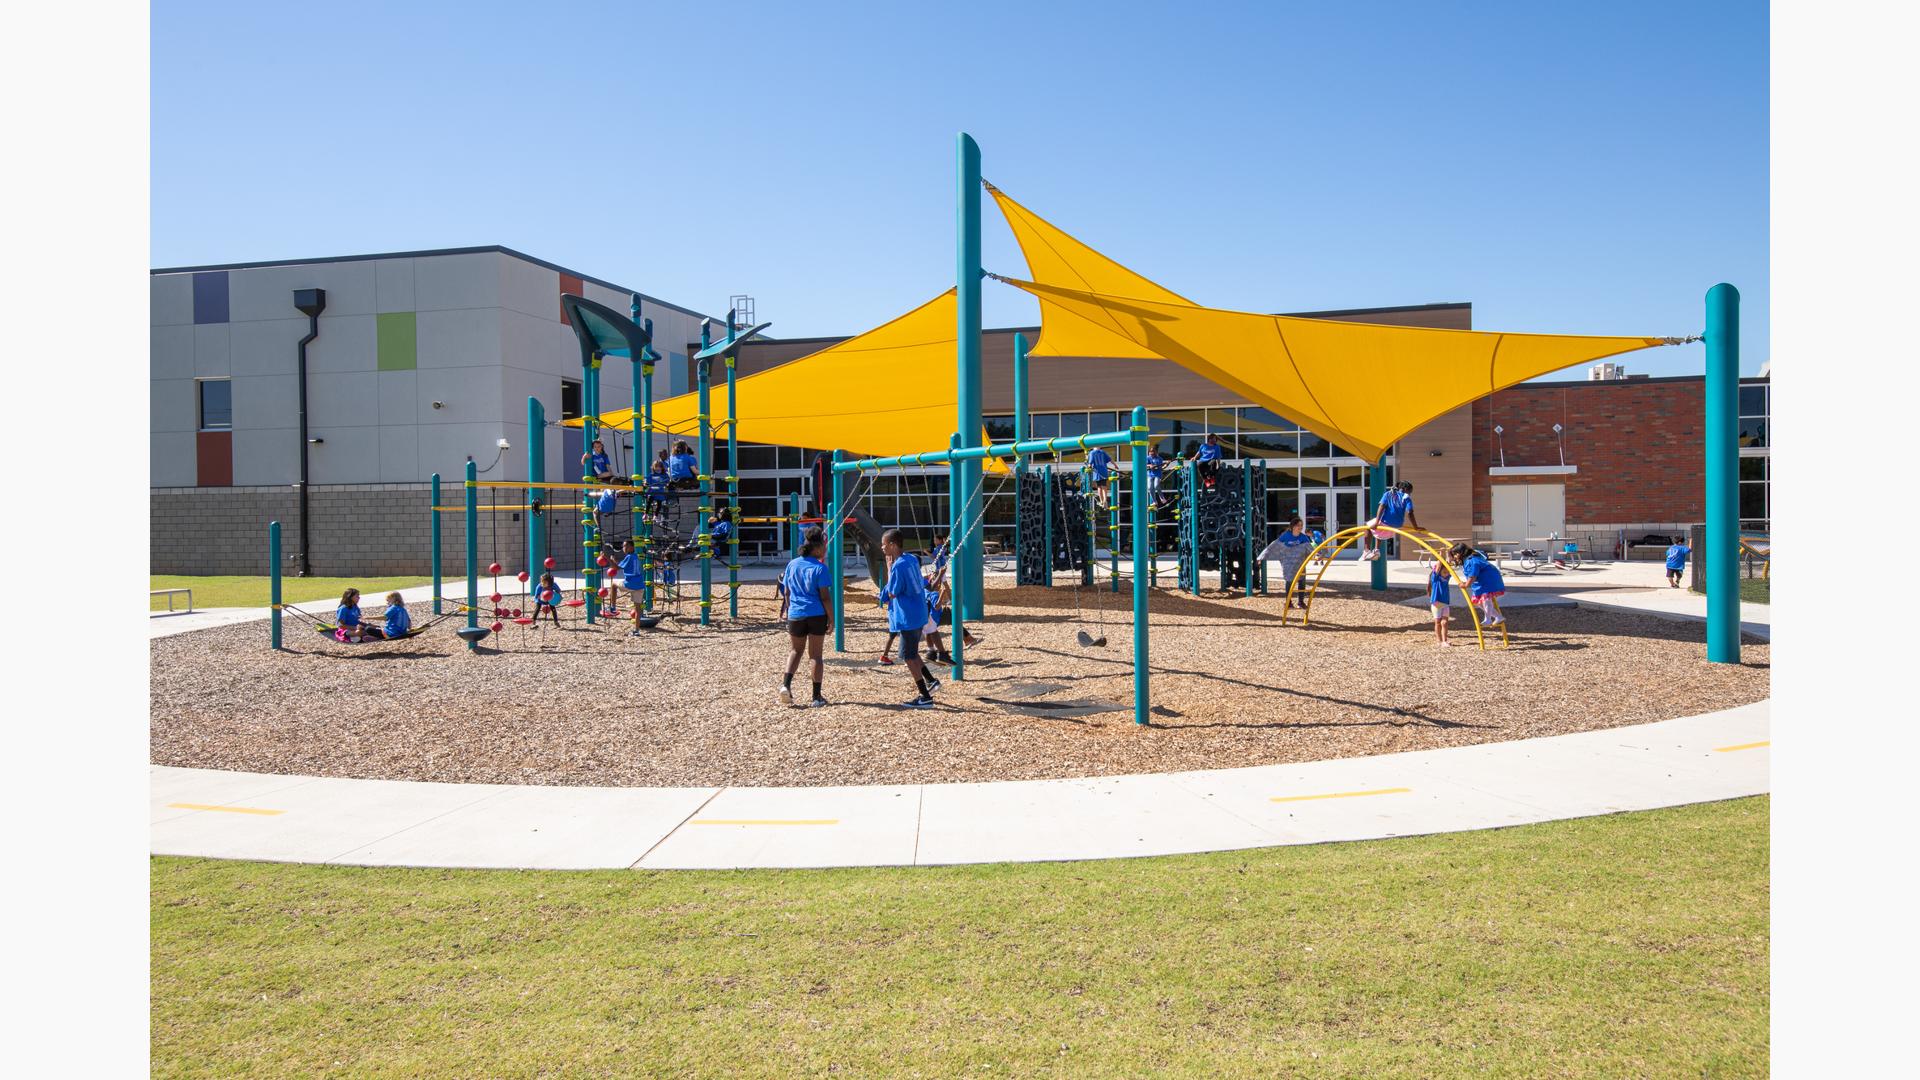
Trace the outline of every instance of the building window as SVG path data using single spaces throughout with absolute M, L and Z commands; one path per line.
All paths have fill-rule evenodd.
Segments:
M 582 415 L 582 384 L 578 381 L 561 379 L 560 417 L 562 421 L 577 419 Z
M 232 423 L 231 382 L 226 379 L 205 379 L 198 382 L 199 406 L 199 426 L 201 430 L 231 430 Z

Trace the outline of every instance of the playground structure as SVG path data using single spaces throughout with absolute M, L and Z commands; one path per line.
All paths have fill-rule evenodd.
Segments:
M 761 440 L 801 444 L 783 435 L 823 420 L 859 422 L 849 434 L 871 442 L 946 434 L 948 449 L 849 460 L 846 450 L 833 452 L 831 499 L 813 510 L 829 524 L 837 607 L 843 590 L 841 532 L 859 508 L 841 481 L 898 465 L 948 465 L 955 621 L 985 617 L 981 490 L 985 464 L 1014 461 L 1017 580 L 1050 585 L 1056 562 L 1081 570 L 1080 585 L 1094 583 L 1098 515 L 1083 486 L 1074 505 L 1055 465 L 1030 484 L 1029 457 L 1126 444 L 1133 454 L 1130 505 L 1136 650 L 1144 649 L 1148 585 L 1156 581 L 1160 514 L 1146 496 L 1144 414 L 1136 410 L 1133 430 L 1064 439 L 1027 440 L 1027 344 L 1015 338 L 1015 441 L 990 445 L 982 423 L 981 281 L 989 277 L 1035 296 L 1041 306 L 1043 355 L 1170 359 L 1368 459 L 1368 496 L 1376 505 L 1384 489 L 1387 450 L 1407 431 L 1467 400 L 1540 374 L 1635 349 L 1704 339 L 1707 344 L 1707 499 L 1709 540 L 1734 536 L 1738 347 L 1736 290 L 1724 283 L 1708 291 L 1706 333 L 1695 338 L 1587 337 L 1434 330 L 1269 316 L 1200 307 L 1087 247 L 981 180 L 979 147 L 963 132 L 958 148 L 955 288 L 875 331 L 743 380 L 794 403 L 792 409 L 739 412 L 738 347 L 769 324 L 739 330 L 730 311 L 722 341 L 703 325 L 692 404 L 672 399 L 680 420 L 661 423 L 651 389 L 656 354 L 636 296 L 626 316 L 570 293 L 561 300 L 581 346 L 584 446 L 621 419 L 603 412 L 598 374 L 606 357 L 624 357 L 635 367 L 634 400 L 623 422 L 636 436 L 635 467 L 653 460 L 654 433 L 697 437 L 697 511 L 690 531 L 671 527 L 655 514 L 637 515 L 630 533 L 645 572 L 639 605 L 651 616 L 659 599 L 678 597 L 680 554 L 698 562 L 700 625 L 712 622 L 715 499 L 724 480 L 729 513 L 738 516 L 737 449 L 743 423 L 762 426 Z M 1174 513 L 1181 589 L 1199 592 L 1202 571 L 1215 568 L 1225 591 L 1265 592 L 1264 565 L 1253 557 L 1265 538 L 1264 477 L 1252 462 L 1215 463 L 1205 485 L 1192 465 L 1181 469 Z M 528 514 L 527 565 L 542 566 L 549 557 L 545 494 L 574 487 L 544 479 L 544 418 L 531 398 L 525 502 L 481 501 L 483 491 L 511 485 L 477 483 L 469 461 L 465 483 L 467 593 L 461 603 L 475 643 L 480 613 L 475 535 L 480 506 L 514 506 Z M 955 357 L 955 392 L 884 411 L 860 396 L 859 381 L 822 376 L 870 364 L 888 333 L 902 339 L 892 346 Z M 1739 661 L 1736 565 L 1716 559 L 1707 571 L 1710 661 Z M 992 193 L 1028 262 L 1032 281 L 988 273 L 980 263 L 982 191 Z M 582 494 L 583 617 L 596 622 L 607 541 Z M 713 475 L 712 362 L 724 363 L 727 393 L 728 476 Z M 1119 590 L 1120 499 L 1107 505 L 1111 590 Z M 738 617 L 738 522 L 725 550 L 729 617 Z M 1145 717 L 1144 651 L 1137 653 L 1136 715 Z M 1341 533 L 1315 547 L 1336 555 L 1356 538 Z M 1385 590 L 1385 565 L 1373 563 L 1371 588 Z M 633 486 L 613 488 L 637 499 L 645 476 L 636 472 Z M 440 505 L 434 497 L 436 583 Z M 965 677 L 961 648 L 955 648 L 954 677 Z M 844 652 L 844 623 L 836 623 L 835 648 Z M 582 492 L 608 487 L 583 476 Z M 798 503 L 785 517 L 800 532 Z M 932 329 L 950 315 L 951 333 Z
M 1372 530 L 1363 525 L 1340 530 L 1315 545 L 1301 561 L 1294 574 L 1289 578 L 1281 620 L 1284 626 L 1290 616 L 1294 599 L 1301 590 L 1306 571 L 1318 561 L 1320 567 L 1304 591 L 1305 606 L 1302 611 L 1302 626 L 1310 625 L 1312 604 L 1320 583 L 1332 561 L 1340 552 L 1363 538 Z M 1417 546 L 1440 566 L 1445 567 L 1454 586 L 1460 589 L 1463 598 L 1468 597 L 1467 584 L 1446 557 L 1445 551 L 1452 541 L 1428 530 L 1409 529 L 1380 525 L 1372 528 L 1390 533 Z M 1484 628 L 1475 605 L 1470 602 L 1465 605 L 1472 621 L 1479 650 L 1486 651 Z M 1498 623 L 1502 649 L 1511 646 L 1505 619 Z M 1498 600 L 1493 599 L 1494 610 L 1499 611 Z

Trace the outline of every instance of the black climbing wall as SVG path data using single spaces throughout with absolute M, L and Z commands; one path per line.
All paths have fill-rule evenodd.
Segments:
M 1216 471 L 1213 486 L 1207 486 L 1196 476 L 1191 480 L 1182 472 L 1179 502 L 1179 587 L 1192 591 L 1201 571 L 1220 571 L 1224 590 L 1244 591 L 1249 567 L 1246 555 L 1249 533 L 1255 557 L 1266 546 L 1266 470 L 1260 467 L 1223 463 Z M 1257 559 L 1251 565 L 1256 589 L 1263 585 L 1264 569 Z M 1249 519 L 1248 471 L 1251 470 L 1251 519 Z
M 1016 512 L 1020 527 L 1020 545 L 1016 555 L 1017 582 L 1023 585 L 1050 585 L 1043 555 L 1050 535 L 1053 548 L 1052 570 L 1056 571 L 1087 570 L 1085 555 L 1087 540 L 1086 502 L 1084 496 L 1065 482 L 1065 475 L 1044 469 L 1032 469 L 1019 482 Z M 1052 487 L 1052 504 L 1049 518 L 1045 489 L 1050 483 Z

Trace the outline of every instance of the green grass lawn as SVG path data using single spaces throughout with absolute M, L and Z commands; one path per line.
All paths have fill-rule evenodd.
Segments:
M 1348 1076 L 1763 1076 L 1768 1070 L 1768 798 L 1429 838 L 1107 862 L 781 872 L 513 872 L 391 870 L 152 859 L 152 1051 L 155 1076 L 916 1075 L 1263 1076 L 1309 1072 Z
M 208 576 L 150 575 L 150 589 L 192 588 L 195 607 L 258 607 L 270 604 L 270 579 L 266 576 Z M 379 605 L 386 592 L 426 584 L 429 578 L 415 576 L 397 577 L 282 577 L 283 602 L 300 603 L 338 597 L 349 586 L 361 588 L 363 600 Z M 153 598 L 150 610 L 166 610 L 166 598 Z M 176 608 L 184 607 L 185 597 L 174 597 Z
M 1751 578 L 1741 577 L 1739 581 L 1739 592 L 1741 601 L 1746 603 L 1769 604 L 1770 580 L 1766 578 Z M 1704 595 L 1704 591 L 1689 589 L 1697 594 Z

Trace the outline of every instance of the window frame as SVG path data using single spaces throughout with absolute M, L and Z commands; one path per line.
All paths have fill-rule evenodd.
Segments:
M 196 377 L 196 430 L 203 432 L 232 431 L 234 427 L 232 388 L 232 380 L 230 376 Z M 226 424 L 208 424 L 206 416 L 206 395 L 205 386 L 210 383 L 221 383 L 227 386 Z

